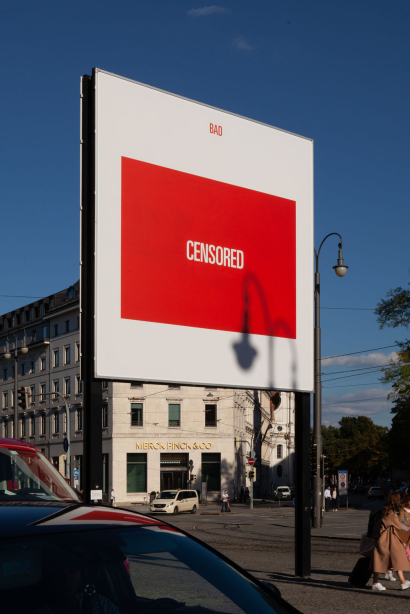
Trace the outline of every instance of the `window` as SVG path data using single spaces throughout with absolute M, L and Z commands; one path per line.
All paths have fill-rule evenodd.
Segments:
M 36 330 L 32 330 L 32 334 L 31 337 L 32 343 L 36 342 Z
M 35 385 L 34 385 L 30 387 L 30 403 L 35 403 Z
M 105 403 L 102 406 L 102 426 L 103 428 L 107 428 L 108 426 L 108 405 L 109 404 Z
M 77 429 L 78 431 L 82 431 L 82 408 L 77 408 L 76 412 L 77 424 Z
M 57 470 L 59 470 L 59 458 L 58 456 L 56 457 L 52 457 L 52 463 Z
M 26 420 L 24 415 L 22 416 L 21 417 L 21 430 L 20 428 L 21 433 L 21 437 L 24 438 L 25 438 L 26 434 Z
M 44 306 L 42 302 L 39 306 L 39 310 L 40 316 L 41 318 L 44 314 Z
M 147 492 L 147 454 L 131 453 L 127 455 L 127 493 Z
M 131 426 L 143 426 L 143 404 L 141 403 L 131 403 Z
M 25 320 L 25 315 L 24 310 L 22 313 L 21 311 L 20 318 L 21 324 L 24 324 Z
M 9 431 L 8 426 L 8 421 L 6 418 L 4 421 L 4 437 L 7 438 L 8 438 L 9 435 L 8 434 Z
M 217 405 L 215 404 L 206 404 L 205 407 L 205 427 L 216 427 L 217 425 Z
M 207 487 L 208 491 L 221 491 L 221 481 L 220 477 L 221 471 L 221 453 L 202 453 L 202 462 L 201 469 L 202 473 L 201 482 L 208 482 Z
M 68 292 L 67 295 L 67 300 L 71 300 L 75 298 L 76 296 L 76 292 L 74 288 L 72 287 L 71 287 Z
M 64 352 L 64 356 L 65 364 L 70 364 L 70 356 L 71 358 L 70 346 L 66 347 L 65 346 Z
M 180 404 L 169 404 L 169 427 L 179 427 L 180 425 Z
M 30 417 L 30 435 L 31 437 L 35 437 L 35 416 L 33 413 Z
M 104 380 L 102 382 L 102 388 L 104 389 L 108 389 L 108 381 Z
M 41 400 L 44 401 L 46 400 L 46 384 L 40 384 L 41 396 Z
M 53 432 L 55 433 L 59 433 L 59 413 L 57 410 L 53 415 Z
M 29 312 L 29 319 L 32 320 L 34 319 L 34 308 L 32 307 L 30 307 Z
M 40 370 L 42 371 L 46 370 L 46 357 L 42 357 L 40 360 Z
M 12 327 L 15 327 L 16 325 L 16 317 L 14 314 L 12 317 Z
M 31 361 L 30 365 L 30 369 L 31 373 L 35 373 L 35 361 Z
M 8 379 L 8 369 L 6 368 L 4 369 L 3 370 L 3 379 L 6 380 Z
M 54 367 L 58 367 L 59 365 L 59 350 L 57 349 L 53 351 L 53 365 Z
M 130 382 L 130 387 L 133 388 L 141 388 L 143 386 L 143 382 L 133 381 Z
M 282 459 L 283 457 L 283 447 L 280 443 L 277 447 L 277 457 L 278 459 Z
M 76 343 L 76 361 L 77 363 L 80 359 L 80 344 L 78 343 Z
M 48 326 L 46 325 L 47 326 L 43 326 L 43 340 L 48 339 L 49 334 L 48 333 Z
M 12 370 L 12 377 L 14 380 L 15 374 L 15 368 L 13 365 Z
M 59 333 L 58 324 L 55 324 L 54 327 L 54 336 L 58 336 Z
M 26 365 L 27 364 L 23 363 L 21 365 L 21 376 L 24 376 L 26 373 Z
M 181 387 L 180 385 L 174 384 L 169 384 L 169 389 L 180 389 Z
M 4 318 L 3 321 L 3 329 L 6 330 L 7 328 L 7 318 Z
M 68 320 L 66 321 L 65 322 L 65 331 L 66 333 L 70 332 L 70 321 Z
M 55 380 L 53 383 L 53 389 L 55 393 L 57 393 L 59 392 L 59 380 Z M 57 396 L 59 395 L 55 394 L 53 398 L 57 399 L 59 397 Z
M 54 298 L 50 298 L 50 302 L 49 303 L 50 309 L 53 309 L 54 307 Z
M 3 408 L 8 408 L 8 404 L 9 400 L 8 392 L 6 391 L 4 392 L 3 393 Z
M 65 395 L 70 395 L 71 393 L 71 387 L 70 378 L 66 378 L 64 381 L 64 391 Z
M 40 431 L 41 435 L 45 435 L 46 433 L 46 416 L 45 412 L 42 412 L 40 418 Z
M 103 493 L 108 493 L 109 475 L 109 454 L 105 453 L 104 455 L 103 453 L 103 483 L 102 487 Z
M 82 394 L 82 380 L 81 380 L 79 375 L 77 375 L 76 378 L 76 388 L 77 394 Z
M 283 471 L 282 465 L 278 465 L 277 468 L 277 477 L 280 478 L 282 477 Z

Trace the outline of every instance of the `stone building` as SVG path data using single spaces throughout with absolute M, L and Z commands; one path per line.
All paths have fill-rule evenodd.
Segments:
M 207 484 L 208 498 L 215 499 L 225 487 L 232 498 L 243 484 L 249 486 L 247 457 L 253 449 L 256 455 L 254 493 L 261 497 L 270 495 L 275 484 L 293 484 L 294 430 L 294 394 L 276 393 L 210 387 L 166 385 L 139 382 L 104 382 L 101 415 L 103 450 L 103 491 L 105 500 L 113 487 L 118 505 L 149 501 L 149 493 L 163 489 L 192 487 L 202 492 L 203 484 Z M 66 433 L 66 412 L 63 400 L 51 393 L 60 392 L 69 406 L 71 439 L 70 446 L 72 472 L 78 470 L 78 482 L 71 473 L 72 484 L 82 489 L 83 416 L 82 383 L 80 379 L 79 286 L 77 282 L 69 288 L 6 314 L 0 317 L 0 437 L 13 437 L 14 395 L 15 376 L 18 387 L 23 386 L 30 388 L 30 404 L 26 411 L 18 410 L 18 438 L 29 441 L 42 450 L 64 476 L 66 459 L 63 444 Z M 17 344 L 17 374 L 14 369 L 14 350 Z

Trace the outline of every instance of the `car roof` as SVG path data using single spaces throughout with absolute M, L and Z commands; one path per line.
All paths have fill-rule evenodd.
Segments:
M 10 438 L 0 438 L 0 448 L 17 449 L 27 449 L 34 450 L 40 452 L 33 444 L 23 441 L 17 440 Z
M 53 533 L 117 527 L 154 526 L 166 525 L 162 520 L 152 518 L 142 514 L 125 509 L 102 506 L 81 504 L 65 505 L 61 503 L 54 503 L 50 505 L 26 503 L 0 505 L 0 538 L 32 536 L 44 533 Z

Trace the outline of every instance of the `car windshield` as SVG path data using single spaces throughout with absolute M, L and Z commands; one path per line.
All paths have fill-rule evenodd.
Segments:
M 0 448 L 0 502 L 41 501 L 59 501 L 80 503 L 80 500 L 56 469 L 47 460 L 40 452 L 34 449 L 24 449 Z
M 34 538 L 9 539 L 0 544 L 0 569 L 4 570 L 0 582 L 0 596 L 2 611 L 23 614 L 30 612 L 53 614 L 61 611 L 81 613 L 95 612 L 109 614 L 255 614 L 287 613 L 296 611 L 275 595 L 261 588 L 215 554 L 173 528 L 165 526 L 130 527 L 87 531 L 83 527 L 77 532 L 46 534 Z M 56 517 L 51 522 L 55 527 Z
M 177 491 L 165 491 L 158 493 L 158 494 L 156 498 L 159 499 L 174 499 L 177 494 Z

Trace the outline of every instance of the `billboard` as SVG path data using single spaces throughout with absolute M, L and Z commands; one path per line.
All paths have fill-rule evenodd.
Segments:
M 313 391 L 313 141 L 98 70 L 96 74 L 95 233 L 95 377 L 104 379 L 133 380 L 306 391 Z

